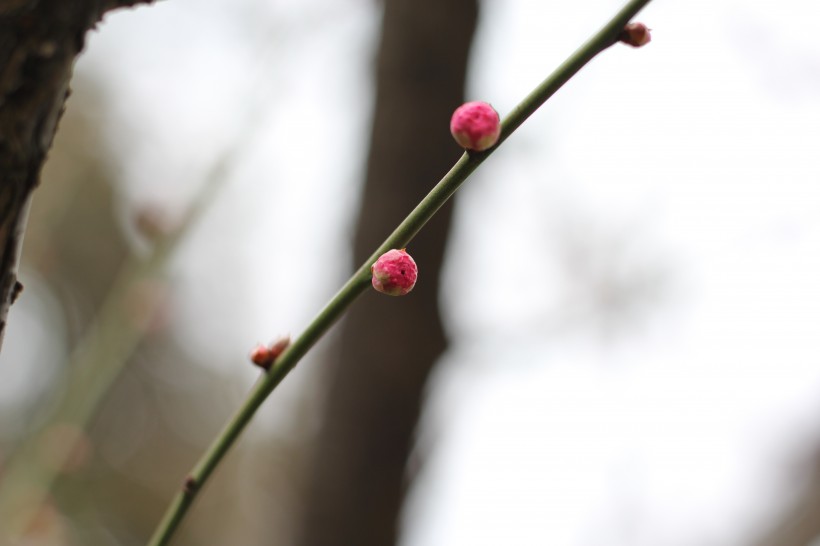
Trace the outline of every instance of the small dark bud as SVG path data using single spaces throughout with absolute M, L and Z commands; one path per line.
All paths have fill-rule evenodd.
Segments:
M 628 23 L 619 36 L 620 41 L 633 47 L 641 47 L 647 44 L 651 41 L 650 29 L 644 23 Z
M 193 476 L 190 475 L 186 477 L 183 486 L 183 490 L 186 494 L 190 495 L 196 492 L 199 486 L 196 480 Z

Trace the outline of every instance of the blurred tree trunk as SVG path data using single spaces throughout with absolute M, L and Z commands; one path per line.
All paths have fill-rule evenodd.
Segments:
M 321 433 L 316 442 L 314 459 L 309 469 L 304 518 L 297 530 L 298 546 L 387 546 L 396 542 L 399 513 L 406 489 L 406 467 L 428 374 L 446 345 L 437 307 L 439 276 L 451 215 L 451 206 L 444 207 L 407 249 L 419 264 L 420 276 L 414 292 L 400 299 L 369 292 L 354 305 L 342 328 L 338 360 L 330 371 Z M 449 115 L 463 100 L 466 65 L 477 18 L 477 0 L 386 0 L 377 66 L 376 99 L 364 193 L 354 243 L 355 263 L 363 262 L 461 155 L 449 134 Z
M 17 279 L 17 267 L 31 194 L 39 182 L 39 177 L 67 96 L 74 60 L 83 47 L 86 32 L 96 24 L 108 10 L 151 0 L 76 0 L 72 2 L 61 0 L 1 0 L 0 5 L 0 117 L 0 346 L 3 339 L 8 311 L 21 287 Z
M 815 448 L 808 458 L 796 466 L 793 478 L 800 490 L 796 497 L 786 504 L 775 522 L 766 529 L 757 540 L 753 541 L 754 546 L 810 546 L 820 539 L 820 448 Z

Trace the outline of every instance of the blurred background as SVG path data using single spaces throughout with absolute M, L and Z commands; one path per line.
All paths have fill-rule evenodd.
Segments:
M 489 159 L 408 249 L 420 265 L 420 279 L 413 293 L 399 300 L 368 292 L 274 393 L 199 497 L 174 545 L 439 546 L 449 545 L 812 546 L 820 543 L 820 45 L 817 2 L 744 0 L 656 2 L 638 17 L 654 30 L 652 44 L 639 50 L 616 45 L 566 85 Z M 259 375 L 246 358 L 254 344 L 300 331 L 350 274 L 461 154 L 448 133 L 449 114 L 464 100 L 486 100 L 503 115 L 623 5 L 620 0 L 545 2 L 530 0 L 239 0 L 176 0 L 107 15 L 77 63 L 72 92 L 29 219 L 21 277 L 26 290 L 13 308 L 0 362 L 0 545 L 143 545 L 186 474 Z

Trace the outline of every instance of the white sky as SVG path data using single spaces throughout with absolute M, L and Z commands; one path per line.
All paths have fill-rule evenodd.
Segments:
M 820 431 L 820 114 L 820 41 L 815 30 L 820 4 L 812 0 L 775 2 L 730 0 L 675 2 L 654 1 L 639 19 L 653 28 L 653 43 L 639 51 L 619 46 L 599 57 L 523 126 L 460 192 L 456 227 L 448 256 L 441 306 L 454 342 L 432 386 L 421 446 L 432 449 L 406 515 L 404 546 L 485 545 L 732 545 L 763 525 L 790 482 L 784 470 Z M 351 270 L 346 247 L 368 131 L 372 57 L 378 20 L 373 1 L 239 2 L 176 0 L 109 16 L 77 69 L 113 92 L 111 136 L 129 150 L 124 207 L 155 202 L 181 208 L 214 158 L 250 123 L 259 136 L 247 146 L 225 192 L 173 266 L 182 288 L 177 322 L 197 325 L 180 333 L 212 355 L 244 355 L 253 342 L 300 329 Z M 616 0 L 561 2 L 487 0 L 471 66 L 470 99 L 488 100 L 503 114 L 622 5 Z M 313 255 L 336 257 L 343 266 L 329 274 L 309 266 Z M 219 290 L 227 271 L 236 279 L 237 292 Z M 633 295 L 626 302 L 606 298 L 622 291 Z M 225 310 L 214 316 L 206 305 Z
M 638 52 L 623 48 L 601 56 L 514 137 L 462 195 L 459 224 L 448 268 L 447 312 L 462 340 L 447 360 L 429 414 L 437 449 L 409 513 L 407 545 L 561 544 L 698 545 L 740 543 L 745 533 L 762 528 L 787 481 L 779 465 L 795 462 L 794 448 L 804 448 L 820 427 L 820 285 L 820 161 L 820 43 L 812 26 L 820 7 L 812 2 L 656 2 L 639 18 L 654 29 L 652 44 Z M 490 2 L 485 12 L 472 86 L 504 111 L 535 83 L 545 58 L 551 66 L 596 25 L 619 2 L 576 2 L 577 10 L 534 2 Z M 550 318 L 561 312 L 583 316 L 603 269 L 615 286 L 630 287 L 629 278 L 649 280 L 651 307 L 644 306 L 630 324 L 602 325 L 580 320 L 578 328 L 556 328 Z M 565 251 L 555 234 L 571 234 L 581 247 L 598 251 L 591 263 L 568 270 L 555 257 Z M 595 327 L 622 332 L 618 337 L 596 335 Z M 543 21 L 562 19 L 545 34 Z M 481 271 L 474 279 L 461 271 Z

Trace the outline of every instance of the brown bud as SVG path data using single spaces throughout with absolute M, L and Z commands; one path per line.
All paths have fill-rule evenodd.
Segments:
M 183 483 L 183 490 L 186 495 L 193 495 L 198 490 L 199 486 L 198 481 L 191 475 L 187 475 Z
M 650 29 L 644 23 L 630 23 L 625 26 L 619 37 L 619 40 L 624 43 L 637 48 L 647 44 L 651 41 Z

